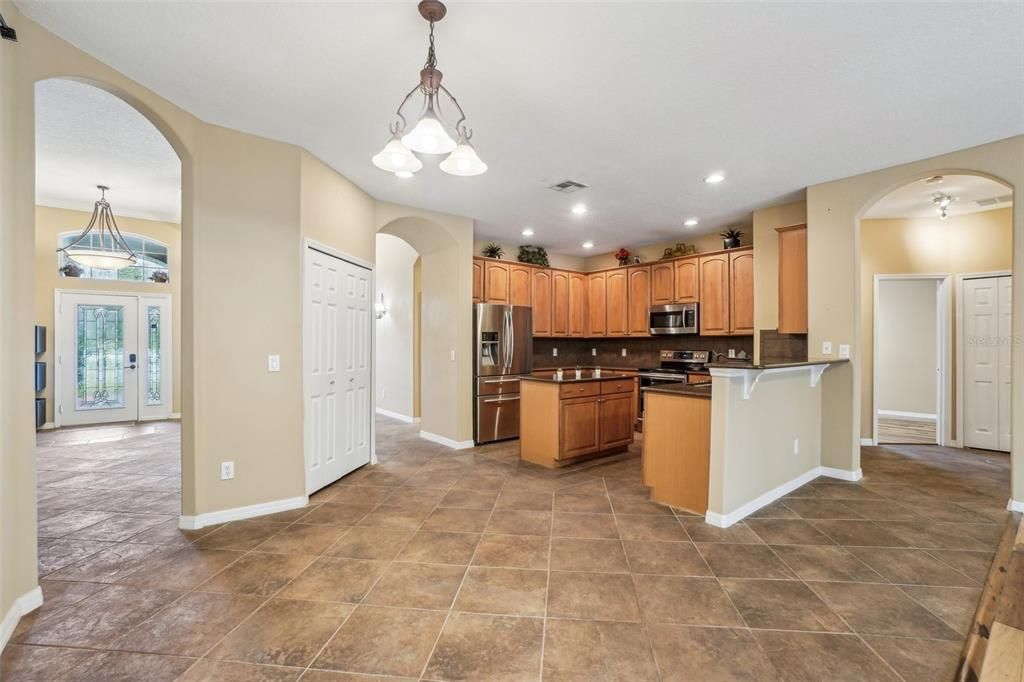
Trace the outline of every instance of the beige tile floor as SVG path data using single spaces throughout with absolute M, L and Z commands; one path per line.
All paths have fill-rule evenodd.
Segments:
M 1002 455 L 918 446 L 864 448 L 864 479 L 856 485 L 820 478 L 726 531 L 705 525 L 701 519 L 649 503 L 639 480 L 638 444 L 629 455 L 577 470 L 553 473 L 519 465 L 514 443 L 454 452 L 416 438 L 416 429 L 384 419 L 378 421 L 380 465 L 364 468 L 314 496 L 308 508 L 195 532 L 177 531 L 179 429 L 173 424 L 95 428 L 39 435 L 40 570 L 46 604 L 22 622 L 0 660 L 2 680 L 268 680 L 339 681 L 394 680 L 937 680 L 950 679 L 1006 514 L 1008 458 Z

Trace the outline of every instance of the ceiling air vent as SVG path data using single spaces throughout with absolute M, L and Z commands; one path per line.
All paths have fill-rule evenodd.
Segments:
M 566 194 L 585 189 L 589 186 L 572 180 L 566 180 L 548 187 L 550 189 Z
M 1007 194 L 1005 195 L 977 200 L 973 203 L 980 207 L 988 207 L 1004 203 L 1008 203 L 1012 201 L 1012 194 Z

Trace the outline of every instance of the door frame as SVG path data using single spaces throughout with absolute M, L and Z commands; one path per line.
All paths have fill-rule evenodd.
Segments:
M 937 444 L 943 446 L 955 446 L 951 432 L 952 389 L 951 364 L 950 359 L 952 340 L 951 315 L 952 290 L 950 273 L 916 273 L 912 274 L 875 274 L 873 284 L 872 330 L 873 334 L 872 359 L 872 443 L 878 445 L 878 385 L 879 329 L 877 325 L 880 283 L 884 281 L 929 280 L 938 281 L 939 285 L 936 299 L 937 321 L 937 352 L 939 356 L 939 371 L 936 380 L 937 397 L 936 410 L 936 436 Z
M 62 400 L 62 376 L 60 351 L 62 347 L 62 328 L 63 324 L 61 304 L 62 295 L 88 295 L 107 296 L 136 299 L 137 308 L 141 309 L 142 299 L 158 299 L 164 301 L 168 311 L 167 322 L 167 347 L 170 352 L 166 353 L 168 385 L 166 415 L 144 416 L 141 403 L 143 393 L 140 387 L 137 393 L 138 408 L 135 422 L 167 420 L 174 417 L 173 404 L 174 391 L 173 374 L 173 295 L 168 293 L 153 293 L 123 292 L 103 290 L 56 288 L 54 292 L 54 320 L 53 324 L 54 364 L 53 372 L 54 382 L 53 398 L 54 404 L 54 428 L 61 428 L 62 424 L 61 414 Z M 138 373 L 138 379 L 141 383 L 142 373 Z M 142 317 L 138 317 L 137 323 L 141 324 Z M 137 344 L 141 344 L 141 340 L 137 340 Z
M 311 249 L 369 271 L 371 284 L 370 301 L 371 307 L 377 299 L 375 268 L 374 264 L 307 237 L 301 241 L 300 261 L 301 295 L 300 315 L 302 320 L 302 334 L 301 347 L 303 426 L 303 458 L 304 490 L 308 489 L 308 465 L 312 440 L 310 433 L 310 399 L 308 378 L 311 362 L 308 343 L 311 338 L 311 320 L 307 313 L 307 304 L 309 296 L 306 273 L 306 253 Z M 375 419 L 376 411 L 376 325 L 374 320 L 370 326 L 371 336 L 369 343 L 370 383 L 369 419 L 370 423 L 370 464 L 377 464 Z
M 956 328 L 956 369 L 957 373 L 956 390 L 956 405 L 957 415 L 956 419 L 957 437 L 954 443 L 954 447 L 965 447 L 963 435 L 964 423 L 964 388 L 963 299 L 963 286 L 965 281 L 971 279 L 980 279 L 1013 276 L 1012 270 L 996 270 L 998 271 L 963 273 L 956 275 L 956 308 L 955 312 Z

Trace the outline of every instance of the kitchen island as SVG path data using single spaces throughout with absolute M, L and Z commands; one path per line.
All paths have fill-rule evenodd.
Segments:
M 568 370 L 560 380 L 552 373 L 521 377 L 520 402 L 520 455 L 523 460 L 549 468 L 557 468 L 591 458 L 625 451 L 633 441 L 636 404 L 636 377 L 630 374 L 604 371 L 598 376 L 591 370 L 584 370 L 577 379 L 573 370 Z
M 652 500 L 701 515 L 707 511 L 708 503 L 711 438 L 711 409 L 712 383 L 673 383 L 644 388 L 645 418 L 642 463 L 642 481 L 649 489 Z

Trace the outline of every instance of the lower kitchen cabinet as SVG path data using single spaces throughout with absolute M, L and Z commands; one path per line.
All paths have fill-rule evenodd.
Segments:
M 710 391 L 706 397 L 667 394 L 648 391 L 645 396 L 644 433 L 642 455 L 642 482 L 650 489 L 650 499 L 703 516 L 707 512 L 709 492 L 711 409 Z

